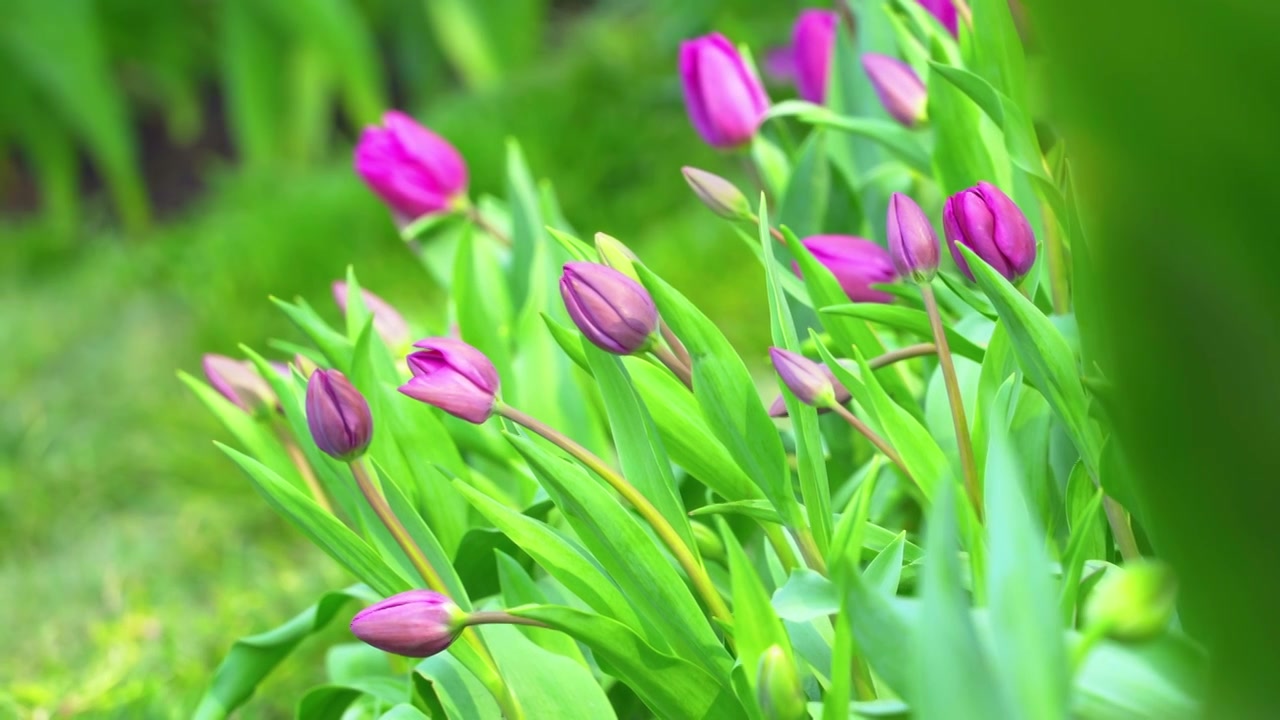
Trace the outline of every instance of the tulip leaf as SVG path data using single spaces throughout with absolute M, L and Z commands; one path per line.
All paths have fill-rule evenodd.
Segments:
M 1125 644 L 1104 640 L 1092 649 L 1082 663 L 1076 675 L 1072 710 L 1078 718 L 1121 718 L 1148 717 L 1166 720 L 1188 720 L 1204 717 L 1203 699 L 1205 692 L 1206 664 L 1202 653 L 1187 640 L 1168 635 L 1139 644 Z
M 971 51 L 972 58 L 966 58 L 966 64 L 974 68 L 1004 94 L 1025 103 L 1027 92 L 1025 56 L 1020 36 L 1012 14 L 1012 8 L 1006 0 L 971 0 L 970 7 L 975 20 L 970 27 L 972 34 L 966 48 Z
M 459 333 L 464 341 L 482 351 L 494 365 L 500 378 L 512 378 L 512 354 L 510 343 L 513 321 L 512 303 L 493 244 L 477 238 L 469 224 L 462 232 L 455 258 L 452 294 Z
M 546 650 L 530 640 L 513 625 L 495 625 L 484 629 L 485 642 L 491 649 L 500 674 L 528 718 L 563 718 L 567 720 L 609 720 L 617 717 L 600 684 L 586 667 L 570 659 Z
M 693 662 L 712 674 L 727 674 L 730 660 L 689 589 L 648 530 L 597 480 L 575 465 L 551 456 L 524 437 L 509 435 L 509 439 L 527 460 L 547 492 L 607 574 L 618 586 L 648 624 L 660 629 L 661 636 L 678 655 Z
M 547 225 L 546 230 L 560 245 L 574 261 L 585 262 L 599 262 L 596 249 L 569 233 Z
M 766 588 L 734 534 L 729 529 L 728 524 L 720 520 L 721 534 L 726 550 L 733 602 L 733 633 L 738 663 L 744 668 L 755 668 L 759 666 L 760 659 L 771 646 L 777 645 L 782 648 L 789 662 L 793 662 L 790 642 L 785 629 L 769 598 Z
M 760 400 L 745 364 L 716 326 L 681 294 L 641 264 L 636 267 L 645 286 L 650 290 L 663 318 L 686 346 L 692 358 L 694 394 L 711 429 L 746 473 L 761 489 L 791 526 L 799 522 L 799 506 L 793 492 L 784 449 L 777 431 Z
M 378 599 L 366 586 L 356 585 L 343 590 L 326 593 L 317 603 L 275 629 L 243 638 L 235 642 L 214 673 L 210 686 L 193 715 L 194 720 L 220 720 L 227 717 L 251 697 L 261 681 L 307 637 L 327 627 L 334 617 L 353 600 L 372 602 Z
M 702 668 L 683 659 L 660 652 L 622 624 L 601 616 L 564 607 L 543 605 L 514 608 L 510 612 L 515 615 L 539 620 L 571 636 L 588 647 L 603 671 L 617 678 L 633 690 L 658 718 L 712 718 L 728 720 L 746 717 L 743 708 L 731 689 L 722 683 L 728 672 L 710 674 Z
M 502 598 L 505 606 L 510 607 L 525 605 L 548 604 L 548 599 L 543 590 L 520 563 L 502 550 L 495 550 L 493 554 L 500 583 Z M 519 629 L 531 641 L 548 651 L 570 659 L 585 668 L 590 667 L 577 644 L 571 637 L 554 630 L 520 625 Z
M 803 237 L 820 233 L 826 212 L 830 183 L 830 170 L 827 158 L 825 135 L 821 128 L 812 131 L 801 147 L 799 157 L 791 174 L 778 211 L 778 222 L 794 229 L 797 234 Z
M 468 594 L 463 583 L 450 560 L 446 550 L 428 525 L 413 507 L 401 491 L 400 486 L 380 472 L 383 478 L 381 488 L 390 508 L 405 528 L 414 542 L 422 551 L 444 584 L 445 590 L 458 606 L 468 612 L 471 608 Z M 439 494 L 441 486 L 452 485 L 437 471 L 430 469 L 430 473 L 435 476 L 431 483 L 433 495 Z
M 491 693 L 485 688 L 482 682 L 451 653 L 441 653 L 421 661 L 415 669 L 415 684 L 421 683 L 423 678 L 430 684 L 430 692 L 419 686 L 419 693 L 425 695 L 432 691 L 449 720 L 502 720 L 501 712 Z
M 1070 539 L 1063 553 L 1063 577 L 1059 604 L 1062 621 L 1070 627 L 1075 624 L 1080 587 L 1085 562 L 1090 559 L 1104 560 L 1106 556 L 1106 539 L 1099 513 L 1105 498 L 1104 492 L 1093 484 L 1083 463 L 1078 462 L 1073 469 L 1068 481 L 1067 498 L 1067 508 L 1070 531 Z
M 412 705 L 406 703 L 402 703 L 393 706 L 379 716 L 377 720 L 430 720 L 430 718 L 420 710 Z M 480 720 L 489 720 L 489 718 L 497 718 L 496 703 L 494 709 L 495 714 L 487 716 L 477 714 L 467 715 L 449 715 L 460 720 L 464 717 Z
M 848 617 L 855 645 L 879 678 L 901 698 L 914 707 L 917 693 L 917 653 L 915 639 L 916 631 L 895 603 L 872 587 L 861 575 L 856 565 L 845 561 L 834 574 L 834 581 L 840 592 L 842 616 Z
M 511 215 L 511 239 L 512 255 L 510 285 L 510 295 L 514 308 L 524 308 L 533 284 L 544 281 L 543 264 L 537 261 L 539 249 L 544 247 L 542 240 L 545 224 L 541 216 L 540 204 L 536 186 L 519 143 L 513 138 L 508 138 L 506 145 L 507 200 Z
M 823 307 L 820 311 L 824 314 L 850 316 L 892 327 L 928 339 L 932 339 L 932 333 L 927 314 L 922 310 L 894 305 L 875 303 L 855 303 Z M 985 350 L 951 328 L 946 328 L 945 332 L 951 352 L 979 363 L 983 361 Z
M 679 497 L 670 461 L 647 408 L 638 395 L 620 359 L 597 348 L 589 343 L 583 343 L 583 349 L 604 402 L 623 474 L 658 510 L 676 531 L 694 556 L 698 556 L 697 546 L 684 508 Z
M 272 302 L 282 309 L 290 319 L 314 344 L 334 368 L 347 373 L 350 369 L 353 355 L 353 344 L 345 335 L 333 329 L 304 301 L 299 298 L 294 304 L 272 297 Z
M 938 72 L 930 71 L 926 78 L 928 120 L 934 136 L 933 167 L 931 172 L 943 194 L 950 195 L 975 185 L 980 181 L 996 181 L 998 177 L 990 146 L 983 134 L 980 115 L 974 105 L 964 93 L 958 90 Z M 932 59 L 940 63 L 951 61 L 943 44 L 935 41 L 931 49 Z
M 800 100 L 788 100 L 776 104 L 770 109 L 769 117 L 795 116 L 801 122 L 815 126 L 815 131 L 824 128 L 840 131 L 872 141 L 887 150 L 912 169 L 920 173 L 927 174 L 931 172 L 928 153 L 921 142 L 920 135 L 893 121 L 840 114 L 824 107 Z

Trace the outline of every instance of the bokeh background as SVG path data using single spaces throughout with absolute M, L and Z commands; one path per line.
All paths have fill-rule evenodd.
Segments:
M 685 120 L 674 65 L 679 40 L 716 28 L 762 52 L 785 41 L 800 3 L 753 0 L 4 0 L 0 36 L 0 618 L 0 717 L 186 717 L 225 649 L 239 636 L 273 627 L 346 578 L 269 510 L 209 441 L 221 432 L 174 378 L 175 369 L 197 370 L 200 353 L 295 336 L 266 297 L 303 295 L 332 314 L 327 284 L 353 262 L 363 284 L 420 317 L 438 317 L 440 292 L 350 169 L 349 149 L 359 128 L 389 107 L 404 107 L 455 143 L 469 160 L 475 190 L 501 194 L 504 138 L 518 137 L 536 175 L 552 180 L 568 216 L 583 235 L 601 229 L 622 238 L 722 324 L 740 347 L 762 349 L 767 337 L 760 277 L 747 251 L 691 197 L 678 172 L 687 163 L 738 178 L 738 163 L 701 145 Z M 1280 193 L 1280 101 L 1264 87 L 1280 74 L 1278 5 L 1263 2 L 1197 3 L 1027 1 L 1045 101 L 1035 109 L 1073 142 L 1091 225 L 1103 322 L 1082 328 L 1088 341 L 1110 348 L 1122 431 L 1156 541 L 1183 578 L 1183 622 L 1220 653 L 1215 692 L 1234 717 L 1265 716 L 1280 642 L 1274 617 L 1280 504 L 1280 376 L 1280 289 L 1274 208 Z M 243 712 L 244 718 L 287 718 L 301 689 L 323 678 L 323 646 L 347 632 L 339 624 L 287 662 Z

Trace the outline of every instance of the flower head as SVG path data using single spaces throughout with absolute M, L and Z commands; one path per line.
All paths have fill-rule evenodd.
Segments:
M 773 346 L 769 351 L 772 364 L 783 383 L 802 403 L 821 408 L 829 408 L 837 403 L 836 383 L 828 369 L 800 354 Z
M 714 33 L 681 43 L 679 60 L 680 72 L 686 105 L 691 122 L 707 143 L 718 148 L 731 148 L 744 144 L 752 138 L 763 120 L 769 105 L 763 86 L 732 44 L 722 34 Z
M 882 105 L 895 120 L 908 127 L 913 127 L 924 117 L 927 99 L 926 88 L 912 67 L 906 63 L 894 57 L 872 53 L 867 53 L 862 56 L 862 64 Z
M 747 198 L 738 188 L 725 178 L 697 168 L 686 166 L 681 169 L 685 179 L 701 202 L 719 216 L 732 220 L 749 220 L 753 218 L 751 206 Z
M 919 4 L 932 15 L 954 36 L 958 36 L 958 17 L 957 8 L 953 0 L 918 0 Z
M 351 632 L 363 642 L 383 651 L 408 657 L 425 658 L 446 650 L 462 630 L 465 615 L 451 599 L 437 592 L 426 590 L 412 590 L 394 595 L 363 609 L 354 616 L 350 625 Z
M 490 360 L 479 350 L 460 340 L 447 337 L 434 337 L 419 341 L 413 345 L 422 350 L 410 354 L 406 360 L 413 377 L 398 389 L 403 394 L 441 409 L 450 414 L 472 423 L 483 423 L 494 412 L 500 383 L 497 372 Z
M 828 366 L 824 364 L 818 364 L 818 366 L 831 382 L 835 392 L 835 403 L 844 404 L 850 400 L 851 394 L 847 389 L 835 376 Z M 788 417 L 788 412 L 783 395 L 779 394 L 769 406 L 768 413 L 771 417 L 777 418 Z M 831 411 L 829 407 L 819 407 L 817 411 L 821 414 Z
M 901 193 L 894 193 L 890 199 L 887 218 L 886 231 L 890 253 L 896 272 L 905 277 L 909 277 L 918 282 L 926 282 L 934 276 L 938 267 L 940 251 L 938 239 L 933 227 L 918 205 L 909 197 Z
M 806 238 L 801 242 L 816 259 L 833 274 L 849 298 L 856 302 L 892 302 L 894 296 L 883 291 L 872 288 L 871 284 L 886 284 L 894 282 L 897 278 L 889 252 L 874 242 L 858 237 L 839 235 L 819 235 Z
M 408 343 L 410 337 L 408 324 L 403 317 L 394 307 L 378 296 L 362 288 L 360 294 L 362 302 L 373 318 L 374 329 L 387 345 L 392 348 L 401 348 Z M 335 281 L 332 285 L 333 294 L 336 302 L 345 315 L 347 311 L 349 290 L 346 281 Z
M 825 101 L 826 89 L 833 53 L 838 24 L 838 15 L 835 11 L 810 9 L 801 12 L 793 28 L 792 49 L 797 90 L 801 98 L 820 105 Z
M 384 113 L 382 126 L 370 126 L 364 129 L 355 149 L 355 168 L 372 190 L 403 220 L 410 221 L 424 215 L 447 211 L 465 198 L 468 176 L 464 160 L 452 145 L 405 114 L 397 111 Z
M 964 190 L 948 199 L 944 208 L 944 229 L 948 245 L 958 267 L 972 280 L 973 274 L 956 244 L 963 244 L 1011 282 L 1015 282 L 1026 274 L 1034 264 L 1036 253 L 1036 241 L 1031 227 L 1024 214 L 1010 198 L 990 183 L 980 182 L 977 186 Z
M 228 400 L 250 414 L 269 407 L 274 409 L 278 404 L 276 396 L 267 382 L 258 372 L 251 362 L 214 354 L 205 354 L 202 360 L 202 367 L 210 385 Z
M 340 460 L 349 461 L 364 453 L 371 441 L 373 425 L 369 404 L 340 371 L 329 369 L 318 369 L 309 377 L 306 393 L 306 416 L 313 439 L 320 450 Z
M 620 272 L 604 265 L 582 262 L 572 262 L 565 265 L 560 281 L 560 291 L 570 316 L 576 325 L 591 342 L 607 352 L 622 355 L 628 355 L 642 350 L 652 342 L 658 321 L 658 314 L 652 298 L 642 285 Z

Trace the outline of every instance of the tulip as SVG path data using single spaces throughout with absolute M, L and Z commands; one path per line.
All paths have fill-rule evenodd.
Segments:
M 801 12 L 793 28 L 792 47 L 796 85 L 801 99 L 821 105 L 825 100 L 827 81 L 831 64 L 838 23 L 838 14 L 833 11 L 810 9 Z
M 653 300 L 643 286 L 622 273 L 603 265 L 583 262 L 572 262 L 565 265 L 560 281 L 560 292 L 573 322 L 593 344 L 608 352 L 620 355 L 628 355 L 647 349 L 655 342 L 658 316 Z
M 919 4 L 932 15 L 954 36 L 958 36 L 958 16 L 956 6 L 952 0 L 918 0 Z
M 404 221 L 411 221 L 421 216 L 449 211 L 465 203 L 468 175 L 464 160 L 454 147 L 404 113 L 390 110 L 383 115 L 383 125 L 365 128 L 355 149 L 355 168 L 372 190 Z
M 205 354 L 202 360 L 202 366 L 209 384 L 219 393 L 246 412 L 253 414 L 266 407 L 274 407 L 278 405 L 277 398 L 268 383 L 257 371 L 254 365 L 250 362 L 214 354 Z
M 759 80 L 734 47 L 722 34 L 714 33 L 682 43 L 680 50 L 679 64 L 687 110 L 692 124 L 707 143 L 718 148 L 733 148 L 749 141 L 762 123 L 770 103 Z
M 833 235 L 819 235 L 806 238 L 801 242 L 817 260 L 833 274 L 848 297 L 855 302 L 872 302 L 889 303 L 894 299 L 891 294 L 872 288 L 871 284 L 892 283 L 897 279 L 892 259 L 888 251 L 872 241 L 851 236 Z
M 1085 619 L 1088 626 L 1098 625 L 1105 628 L 1108 636 L 1122 640 L 1136 641 L 1156 638 L 1165 631 L 1176 609 L 1177 587 L 1176 577 L 1166 564 L 1155 560 L 1139 560 L 1118 568 L 1108 569 L 1089 595 L 1085 608 Z
M 755 220 L 748 198 L 732 183 L 721 176 L 696 168 L 686 166 L 681 169 L 685 179 L 701 202 L 719 216 L 732 220 Z
M 809 717 L 806 700 L 796 668 L 781 646 L 775 644 L 769 647 L 761 656 L 759 663 L 756 683 L 759 705 L 766 720 L 800 720 Z
M 632 279 L 638 281 L 638 275 L 634 267 L 634 263 L 638 262 L 639 258 L 626 245 L 616 238 L 603 232 L 597 232 L 595 236 L 595 246 L 600 263 L 620 272 Z
M 1010 198 L 990 183 L 980 182 L 976 187 L 965 190 L 949 198 L 944 206 L 944 230 L 949 247 L 958 267 L 972 280 L 974 276 L 956 245 L 963 244 L 1011 282 L 1015 282 L 1026 274 L 1034 264 L 1036 252 L 1036 241 L 1032 230 L 1024 214 Z
M 910 65 L 894 57 L 866 52 L 862 57 L 862 64 L 881 103 L 892 117 L 907 127 L 913 127 L 924 117 L 926 104 L 926 88 Z
M 320 369 L 311 374 L 307 384 L 305 408 L 309 428 L 317 447 L 327 454 L 340 460 L 351 461 L 365 452 L 371 440 L 373 426 L 370 408 L 365 399 L 351 384 L 341 372 L 331 369 Z
M 818 365 L 833 385 L 835 392 L 835 402 L 842 405 L 851 398 L 851 394 L 839 381 L 831 370 L 824 364 Z M 780 393 L 768 408 L 768 414 L 775 418 L 788 417 L 788 412 L 784 398 Z M 829 408 L 819 407 L 819 414 L 829 412 Z
M 361 289 L 360 293 L 363 304 L 372 315 L 374 328 L 385 344 L 392 348 L 403 348 L 409 341 L 409 327 L 401 314 L 391 305 L 381 298 L 369 291 Z M 335 281 L 332 285 L 333 294 L 336 302 L 345 316 L 348 308 L 348 284 L 343 281 Z
M 499 387 L 499 377 L 493 365 L 482 352 L 460 340 L 446 337 L 435 337 L 422 340 L 413 346 L 422 350 L 410 354 L 406 360 L 413 377 L 398 390 L 405 395 L 437 407 L 458 418 L 477 424 L 484 423 L 494 411 Z
M 351 632 L 363 642 L 380 650 L 402 656 L 418 658 L 430 657 L 447 649 L 463 629 L 466 615 L 451 599 L 437 592 L 426 590 L 411 590 L 394 595 L 364 609 L 355 615 L 350 624 Z
M 911 278 L 916 282 L 927 282 L 935 275 L 939 262 L 939 243 L 935 230 L 919 206 L 909 197 L 901 193 L 893 193 L 889 203 L 886 231 L 891 258 L 898 274 Z
M 839 384 L 828 369 L 802 355 L 781 348 L 773 347 L 769 350 L 772 363 L 784 385 L 804 404 L 821 408 L 831 408 L 839 402 L 836 388 Z

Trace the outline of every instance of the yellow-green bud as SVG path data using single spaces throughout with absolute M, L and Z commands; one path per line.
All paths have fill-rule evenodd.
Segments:
M 1176 600 L 1176 579 L 1171 569 L 1163 563 L 1153 560 L 1139 560 L 1120 568 L 1109 569 L 1090 594 L 1085 609 L 1086 626 L 1102 627 L 1108 637 L 1124 640 L 1143 640 L 1156 637 L 1164 632 L 1175 610 Z
M 802 720 L 808 717 L 805 697 L 796 668 L 783 649 L 778 644 L 769 647 L 761 657 L 757 677 L 757 689 L 758 699 L 763 716 L 767 720 Z

